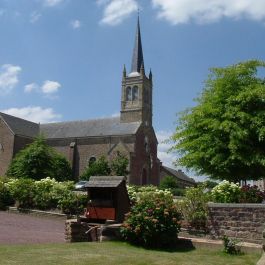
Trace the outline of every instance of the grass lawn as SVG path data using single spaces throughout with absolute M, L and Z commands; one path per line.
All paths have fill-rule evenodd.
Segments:
M 83 265 L 87 264 L 96 265 L 115 265 L 124 264 L 143 265 L 147 264 L 168 265 L 243 265 L 255 265 L 261 255 L 256 253 L 244 254 L 237 256 L 231 256 L 218 250 L 206 249 L 201 248 L 197 249 L 184 249 L 170 252 L 153 250 L 146 250 L 142 248 L 134 247 L 122 242 L 105 242 L 101 243 L 78 243 L 26 245 L 0 245 L 0 265 L 12 265 L 16 264 L 21 265 L 48 265 L 52 264 L 56 265 L 60 264 L 67 265 Z

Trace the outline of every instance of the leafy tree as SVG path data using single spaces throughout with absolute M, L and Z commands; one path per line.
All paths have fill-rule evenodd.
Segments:
M 160 187 L 162 189 L 168 189 L 177 188 L 179 187 L 177 181 L 175 177 L 171 176 L 167 176 L 165 177 L 161 180 L 159 188 Z
M 90 176 L 107 176 L 111 175 L 126 176 L 128 173 L 127 168 L 129 163 L 128 158 L 119 152 L 117 152 L 117 154 L 115 158 L 109 163 L 106 158 L 105 156 L 100 157 L 99 160 L 93 161 L 94 162 L 89 162 L 88 166 L 86 167 L 83 173 L 80 177 L 80 178 L 85 180 L 89 180 Z
M 172 192 L 173 195 L 178 196 L 183 196 L 185 193 L 185 189 L 180 187 L 178 183 L 178 182 L 175 177 L 171 176 L 167 176 L 163 178 L 160 183 L 159 188 L 163 190 L 168 189 Z
M 104 156 L 103 156 L 98 159 L 98 160 L 91 163 L 86 167 L 83 173 L 80 178 L 86 180 L 90 180 L 88 179 L 92 176 L 106 176 L 110 175 L 111 171 L 110 167 L 108 162 Z
M 33 143 L 29 145 L 24 149 L 19 152 L 12 161 L 8 169 L 7 174 L 8 176 L 16 178 L 29 178 L 39 180 L 47 177 L 54 178 L 61 181 L 71 179 L 72 174 L 70 165 L 68 161 L 61 155 L 57 153 L 54 149 L 50 147 L 45 143 L 45 139 L 42 137 L 37 137 Z
M 176 163 L 194 170 L 199 174 L 208 175 L 212 178 L 217 179 L 224 179 L 236 182 L 244 180 L 265 178 L 265 83 L 264 79 L 260 77 L 258 70 L 265 67 L 265 62 L 253 60 L 240 63 L 224 68 L 213 68 L 205 85 L 205 87 L 201 95 L 197 100 L 197 106 L 191 108 L 180 114 L 175 133 L 172 138 L 175 144 L 172 149 L 178 152 L 182 156 Z
M 129 173 L 127 169 L 129 162 L 127 157 L 119 152 L 118 151 L 116 157 L 112 160 L 111 165 L 112 174 L 114 175 L 121 176 L 127 176 L 128 172 Z

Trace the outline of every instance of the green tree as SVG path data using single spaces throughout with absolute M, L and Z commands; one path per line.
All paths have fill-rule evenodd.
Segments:
M 89 164 L 85 169 L 83 173 L 80 177 L 81 179 L 86 180 L 90 180 L 88 179 L 92 176 L 106 176 L 110 175 L 111 171 L 111 169 L 108 162 L 104 156 L 102 156 L 97 160 L 92 163 Z
M 127 157 L 119 152 L 117 152 L 117 154 L 115 158 L 112 161 L 110 166 L 112 171 L 112 175 L 123 176 L 127 176 L 128 172 L 129 173 L 127 169 L 129 162 Z
M 177 162 L 177 164 L 194 170 L 199 174 L 207 175 L 215 179 L 224 179 L 236 182 L 240 180 L 256 179 L 265 178 L 265 83 L 264 79 L 260 77 L 259 70 L 264 69 L 265 63 L 260 61 L 253 60 L 240 63 L 224 68 L 213 68 L 205 85 L 205 87 L 201 95 L 197 100 L 197 106 L 189 109 L 179 115 L 176 131 L 172 138 L 174 145 L 172 149 L 178 152 L 181 157 Z
M 29 145 L 24 149 L 19 152 L 12 161 L 8 169 L 7 174 L 8 176 L 16 178 L 29 178 L 39 180 L 47 177 L 54 178 L 61 181 L 71 179 L 72 174 L 70 164 L 63 156 L 59 154 L 52 148 L 47 145 L 43 137 L 37 137 L 32 144 Z
M 173 195 L 178 196 L 183 196 L 185 193 L 185 189 L 180 187 L 178 183 L 178 182 L 175 177 L 171 176 L 167 176 L 163 178 L 160 183 L 159 188 L 163 190 L 168 189 L 169 188 Z

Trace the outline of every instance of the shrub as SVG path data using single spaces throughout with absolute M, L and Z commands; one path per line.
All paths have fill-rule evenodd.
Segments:
M 112 175 L 123 176 L 127 176 L 129 172 L 128 171 L 127 169 L 129 162 L 128 158 L 124 155 L 119 152 L 118 151 L 116 157 L 112 160 L 110 166 L 112 173 Z
M 71 168 L 68 161 L 61 155 L 55 152 L 55 150 L 47 145 L 44 138 L 38 136 L 33 143 L 29 145 L 24 149 L 17 153 L 15 157 L 12 161 L 9 167 L 7 172 L 7 176 L 15 178 L 29 178 L 33 179 L 38 180 L 48 177 L 54 178 L 58 180 L 67 180 L 71 178 L 72 173 Z
M 14 202 L 10 193 L 10 191 L 7 182 L 8 180 L 6 178 L 2 177 L 0 177 L 0 210 L 5 210 L 7 206 L 12 205 Z
M 21 178 L 23 179 L 14 179 L 10 180 L 7 184 L 9 190 L 12 197 L 16 202 L 17 206 L 21 208 L 32 208 L 34 204 L 34 200 L 33 199 L 35 195 L 35 190 L 34 181 L 31 179 L 25 179 Z
M 172 192 L 173 195 L 178 196 L 183 196 L 185 193 L 185 189 L 181 188 L 178 183 L 175 177 L 171 176 L 166 176 L 165 179 L 164 177 L 160 183 L 159 188 L 163 190 L 168 189 Z
M 241 188 L 241 193 L 240 202 L 243 203 L 261 203 L 265 198 L 265 193 L 259 190 L 257 186 L 253 186 L 247 185 L 242 187 Z
M 240 202 L 241 193 L 241 189 L 239 185 L 225 180 L 223 181 L 213 188 L 211 192 L 213 200 L 216 202 L 225 203 L 236 203 Z
M 237 241 L 228 237 L 226 235 L 222 237 L 223 241 L 224 247 L 224 252 L 230 254 L 237 255 L 235 254 L 240 254 L 241 252 L 240 248 L 236 245 L 237 243 Z
M 173 201 L 173 195 L 168 191 L 156 190 L 152 191 L 138 192 L 135 204 L 132 207 L 130 212 L 126 215 L 126 219 L 123 224 L 121 229 L 121 233 L 124 239 L 134 244 L 141 245 L 147 247 L 170 247 L 176 242 L 178 233 L 180 229 L 179 219 L 180 221 L 180 215 Z
M 111 171 L 110 167 L 108 162 L 104 156 L 103 155 L 100 159 L 94 162 L 89 164 L 85 169 L 83 173 L 80 177 L 80 179 L 85 180 L 90 180 L 88 179 L 92 176 L 106 176 L 110 175 Z
M 195 228 L 202 229 L 206 229 L 206 224 L 208 216 L 208 208 L 207 204 L 210 200 L 210 195 L 209 193 L 205 191 L 205 186 L 203 185 L 198 185 L 200 186 L 196 187 L 187 188 L 186 191 L 184 199 L 178 201 L 178 207 L 179 207 L 182 214 L 184 220 L 187 221 L 190 226 Z
M 55 179 L 50 179 L 49 177 L 47 178 L 39 180 L 41 181 L 36 181 L 34 182 L 35 190 L 34 198 L 33 199 L 34 203 L 34 207 L 35 207 L 42 210 L 56 208 L 57 206 L 57 200 L 53 197 L 55 196 L 51 196 L 53 188 L 56 184 L 57 183 Z

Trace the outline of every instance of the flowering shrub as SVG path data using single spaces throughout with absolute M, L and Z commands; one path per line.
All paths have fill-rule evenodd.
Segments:
M 253 186 L 247 185 L 242 187 L 241 188 L 241 193 L 240 202 L 243 203 L 261 203 L 265 198 L 265 192 L 260 191 L 257 186 Z
M 130 200 L 132 204 L 135 204 L 141 193 L 148 192 L 153 192 L 157 191 L 157 187 L 151 185 L 147 186 L 139 186 L 131 185 L 127 185 L 127 189 L 129 197 Z
M 74 182 L 71 181 L 59 182 L 54 179 L 48 177 L 37 181 L 30 179 L 12 179 L 7 182 L 5 186 L 10 195 L 16 202 L 18 207 L 23 208 L 34 208 L 44 210 L 49 209 L 53 209 L 57 208 L 64 213 L 69 214 L 76 214 L 82 212 L 87 202 L 87 194 L 79 194 L 73 192 L 74 186 Z M 1 190 L 1 180 L 0 182 L 0 192 Z M 1 195 L 0 197 L 0 207 L 1 205 Z
M 0 177 L 0 210 L 5 210 L 7 206 L 13 203 L 12 197 L 8 188 L 7 179 L 3 178 L 5 177 Z
M 22 179 L 12 179 L 6 184 L 9 190 L 12 197 L 16 202 L 17 206 L 23 208 L 32 208 L 34 204 L 33 199 L 35 194 L 34 181 L 35 180 L 30 179 L 26 179 L 20 178 Z
M 187 222 L 189 226 L 199 229 L 206 229 L 206 225 L 208 214 L 208 209 L 207 204 L 210 200 L 210 195 L 206 190 L 206 186 L 204 185 L 200 185 L 197 187 L 186 188 L 185 198 L 177 202 L 179 208 L 182 215 L 182 218 Z
M 240 188 L 239 184 L 234 184 L 232 181 L 231 183 L 227 181 L 222 181 L 222 182 L 217 185 L 217 186 L 213 188 L 212 192 L 211 192 L 213 200 L 216 202 L 225 203 L 261 203 L 265 198 L 265 193 L 259 190 L 257 186 L 252 186 L 248 185 L 241 187 Z
M 129 242 L 147 247 L 168 247 L 172 245 L 176 242 L 178 233 L 180 229 L 180 223 L 179 225 L 180 215 L 173 201 L 173 195 L 168 191 L 157 190 L 152 187 L 139 188 L 147 190 L 138 192 L 137 191 L 135 202 L 131 209 L 131 212 L 128 213 L 121 229 L 121 233 L 125 240 L 129 241 Z
M 53 195 L 52 197 L 51 195 L 53 190 L 53 188 L 58 182 L 54 179 L 48 177 L 34 182 L 34 184 L 35 194 L 33 199 L 35 207 L 42 210 L 56 208 L 57 206 L 57 202 Z
M 241 189 L 238 183 L 235 184 L 235 183 L 224 180 L 225 181 L 223 181 L 213 188 L 211 192 L 213 200 L 216 202 L 225 203 L 236 203 L 240 202 L 241 193 Z

